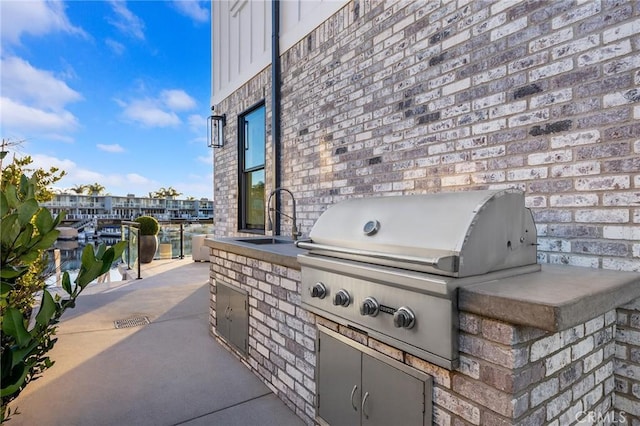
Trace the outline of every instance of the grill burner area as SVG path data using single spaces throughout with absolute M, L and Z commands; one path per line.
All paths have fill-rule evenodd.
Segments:
M 302 270 L 302 302 L 310 311 L 344 325 L 362 330 L 377 339 L 448 369 L 456 368 L 458 360 L 458 324 L 457 287 L 541 270 L 536 261 L 536 230 L 531 213 L 524 205 L 524 193 L 516 190 L 478 191 L 392 197 L 352 199 L 334 205 L 321 215 L 310 233 L 310 240 L 297 242 L 298 246 L 309 250 L 308 254 L 297 256 Z

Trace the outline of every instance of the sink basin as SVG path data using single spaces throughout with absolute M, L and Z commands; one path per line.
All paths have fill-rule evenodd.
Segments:
M 290 240 L 285 240 L 269 238 L 240 238 L 235 241 L 246 243 L 259 245 L 278 244 L 291 244 L 294 242 Z

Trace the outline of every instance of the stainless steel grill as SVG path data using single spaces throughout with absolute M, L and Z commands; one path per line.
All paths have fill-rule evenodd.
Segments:
M 298 246 L 310 251 L 297 257 L 302 267 L 302 302 L 311 311 L 347 326 L 359 329 L 377 339 L 449 369 L 454 368 L 458 360 L 457 336 L 458 330 L 457 289 L 461 286 L 541 270 L 536 261 L 536 229 L 531 213 L 524 205 L 524 194 L 516 189 L 495 191 L 477 191 L 389 197 L 351 199 L 332 206 L 319 217 L 310 234 L 310 240 L 297 242 Z

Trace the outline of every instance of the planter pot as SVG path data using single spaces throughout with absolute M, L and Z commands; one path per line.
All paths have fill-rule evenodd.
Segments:
M 140 253 L 140 257 L 139 261 L 142 263 L 150 263 L 153 259 L 157 250 L 158 244 L 158 240 L 156 235 L 143 235 L 139 237 Z

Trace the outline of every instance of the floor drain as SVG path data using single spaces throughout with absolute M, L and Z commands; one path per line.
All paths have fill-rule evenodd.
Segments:
M 145 316 L 135 317 L 131 318 L 118 320 L 114 321 L 114 325 L 116 329 L 136 327 L 145 325 L 150 324 L 149 318 Z

